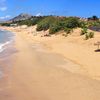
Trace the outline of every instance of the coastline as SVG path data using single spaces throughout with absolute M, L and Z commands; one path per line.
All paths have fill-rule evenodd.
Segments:
M 74 33 L 73 32 L 72 36 L 67 37 L 67 38 L 62 36 L 62 34 L 60 35 L 54 35 L 50 37 L 41 37 L 41 34 L 44 34 L 43 30 L 42 32 L 38 32 L 34 29 L 36 29 L 36 26 L 32 26 L 34 27 L 20 28 L 21 27 L 16 28 L 10 27 L 11 28 L 7 27 L 3 27 L 3 29 L 6 29 L 12 32 L 16 32 L 15 33 L 20 35 L 21 37 L 26 39 L 26 41 L 32 44 L 34 44 L 35 42 L 35 44 L 39 43 L 39 44 L 43 45 L 46 50 L 46 51 L 61 55 L 61 56 L 66 57 L 64 58 L 70 61 L 79 66 L 81 67 L 76 67 L 76 69 L 73 66 L 73 69 L 71 69 L 76 71 L 73 72 L 78 73 L 79 73 L 95 79 L 100 80 L 99 75 L 100 77 L 100 67 L 99 69 L 100 63 L 99 61 L 100 57 L 99 52 L 95 52 L 96 47 L 93 45 L 98 41 L 99 41 L 100 34 L 98 33 L 100 32 L 95 32 L 95 38 L 94 38 L 90 40 L 84 40 L 84 37 L 83 37 L 79 35 L 80 31 L 80 29 L 76 29 Z
M 61 65 L 58 66 L 64 69 L 74 73 L 78 73 L 84 75 L 88 75 L 87 71 L 83 68 L 80 67 L 82 66 L 78 63 L 77 63 L 74 61 L 68 58 L 66 58 L 65 54 L 60 53 L 62 52 L 59 53 L 56 49 L 56 52 L 54 47 L 53 49 L 53 45 L 51 45 L 54 41 L 56 44 L 56 40 L 57 42 L 60 38 L 61 36 L 60 37 L 54 36 L 53 38 L 51 37 L 47 37 L 41 38 L 41 36 L 40 35 L 35 38 L 31 33 L 30 35 L 30 30 L 27 29 L 27 31 L 24 31 L 24 29 L 15 29 L 17 28 L 13 29 L 12 26 L 10 29 L 6 27 L 3 29 L 6 29 L 10 31 L 15 33 L 17 38 L 17 34 L 18 35 L 26 41 L 33 46 L 33 49 L 36 45 L 37 48 L 34 49 L 38 49 L 37 52 L 38 50 L 41 51 L 42 50 L 43 52 L 42 48 L 43 50 L 44 48 L 44 52 L 52 53 L 56 55 L 58 55 L 62 57 L 63 57 L 63 59 L 69 63 L 65 64 L 63 65 L 65 66 Z M 64 67 L 67 65 L 68 66 L 69 64 L 69 67 Z M 35 34 L 36 34 L 35 30 L 34 33 Z M 30 28 L 29 28 L 29 29 L 33 30 Z M 42 31 L 41 35 L 43 33 Z M 61 38 L 61 39 L 65 39 L 63 38 Z M 14 40 L 17 41 L 19 40 Z M 52 40 L 52 43 L 50 43 L 51 42 Z M 19 47 L 14 47 L 17 48 Z M 18 51 L 20 51 L 19 49 Z M 58 40 L 57 39 L 58 37 Z
M 2 47 L 0 49 L 1 49 L 0 56 L 0 97 L 5 94 L 5 92 L 8 87 L 7 87 L 10 81 L 9 80 L 10 74 L 12 70 L 12 66 L 13 68 L 11 58 L 14 53 L 16 53 L 16 48 L 15 50 L 14 43 L 15 41 L 14 40 L 15 38 L 14 33 L 11 33 L 11 37 L 10 35 L 9 40 L 4 43 L 2 43 Z M 5 32 L 8 30 L 4 30 Z
M 58 36 L 48 37 L 44 37 L 42 38 L 39 36 L 34 37 L 33 34 L 28 34 L 28 31 L 27 31 L 23 29 L 19 30 L 11 29 L 7 29 L 15 33 L 15 40 L 14 47 L 16 48 L 17 52 L 12 55 L 11 58 L 12 68 L 7 78 L 9 80 L 7 84 L 6 85 L 6 90 L 4 87 L 4 89 L 0 91 L 0 96 L 1 100 L 34 100 L 32 99 L 39 100 L 50 100 L 48 99 L 55 100 L 62 100 L 60 99 L 67 100 L 65 99 L 72 100 L 95 100 L 100 98 L 100 81 L 98 81 L 94 79 L 91 79 L 94 77 L 89 76 L 89 78 L 87 72 L 85 73 L 84 69 L 81 65 L 76 62 L 73 63 L 66 59 L 66 55 L 65 54 L 61 54 L 63 47 L 62 43 L 66 41 L 65 37 Z M 70 43 L 65 43 L 69 46 L 69 49 L 73 50 L 72 46 L 68 45 Z M 70 56 L 67 51 L 62 53 L 66 53 L 68 56 L 68 60 Z M 66 50 L 65 46 L 64 44 L 64 49 Z M 64 68 L 66 67 L 70 68 L 68 69 Z M 57 52 L 56 49 L 58 49 L 59 50 Z M 59 42 L 59 46 L 57 45 Z M 79 65 L 78 67 L 75 65 Z

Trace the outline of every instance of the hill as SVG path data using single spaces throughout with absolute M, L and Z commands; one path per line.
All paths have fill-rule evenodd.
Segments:
M 17 16 L 10 20 L 11 21 L 17 21 L 26 20 L 32 18 L 32 15 L 23 13 L 22 13 L 21 14 Z

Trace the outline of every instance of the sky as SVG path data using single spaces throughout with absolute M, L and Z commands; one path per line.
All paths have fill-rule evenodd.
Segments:
M 85 17 L 89 17 L 93 15 L 98 15 L 96 16 L 100 17 L 100 0 L 0 0 L 0 20 L 4 20 L 12 18 L 20 14 L 21 13 L 26 13 L 38 16 L 41 15 L 51 15 L 68 16 L 76 16 Z

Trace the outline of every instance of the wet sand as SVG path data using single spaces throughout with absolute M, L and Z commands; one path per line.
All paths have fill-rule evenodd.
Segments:
M 12 63 L 11 58 L 14 53 L 16 53 L 16 49 L 14 47 L 13 43 L 8 44 L 10 45 L 6 45 L 5 49 L 6 48 L 3 52 L 0 53 L 0 74 L 1 72 L 0 77 L 0 99 L 2 100 L 6 100 L 7 95 L 8 97 L 8 93 L 7 90 L 9 87 L 10 80 L 9 82 L 10 78 L 10 74 L 12 70 Z M 1 98 L 4 97 L 5 97 L 5 98 Z
M 23 33 L 17 32 L 15 40 L 15 47 L 17 50 L 17 52 L 11 56 L 12 68 L 8 76 L 8 82 L 5 86 L 5 87 L 0 90 L 0 100 L 99 100 L 100 98 L 100 81 L 98 81 L 94 79 L 88 77 L 74 72 L 73 67 L 74 66 L 77 68 L 79 68 L 79 66 L 72 62 L 71 61 L 69 65 L 69 60 L 67 60 L 64 56 L 54 53 L 51 52 L 45 49 L 45 47 L 40 43 L 39 42 L 35 43 L 28 37 Z M 84 73 L 84 69 L 82 72 Z

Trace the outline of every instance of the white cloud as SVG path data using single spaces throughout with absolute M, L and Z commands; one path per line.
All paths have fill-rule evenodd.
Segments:
M 7 0 L 0 0 L 0 11 L 6 11 L 7 10 L 6 1 Z
M 5 20 L 11 18 L 11 16 L 9 15 L 4 16 L 0 17 L 0 20 Z
M 41 16 L 42 14 L 41 13 L 37 13 L 36 16 Z
M 5 7 L 0 7 L 0 11 L 6 11 L 7 9 L 6 5 Z

